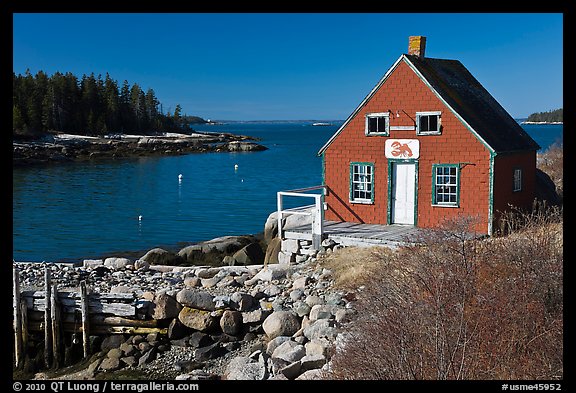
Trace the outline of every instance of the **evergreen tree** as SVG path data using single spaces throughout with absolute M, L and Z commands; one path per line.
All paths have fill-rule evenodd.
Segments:
M 107 72 L 104 80 L 101 75 L 82 75 L 80 80 L 70 72 L 64 74 L 57 72 L 50 76 L 40 70 L 34 77 L 27 69 L 24 75 L 13 74 L 13 136 L 21 138 L 32 138 L 40 136 L 45 132 L 53 130 L 72 133 L 101 135 L 110 132 L 130 132 L 147 133 L 161 131 L 181 130 L 187 127 L 191 120 L 202 122 L 203 119 L 192 116 L 182 115 L 182 107 L 178 104 L 173 114 L 162 114 L 162 106 L 156 97 L 153 89 L 149 88 L 146 92 L 137 84 L 131 86 L 125 79 L 120 90 L 117 81 L 113 80 Z

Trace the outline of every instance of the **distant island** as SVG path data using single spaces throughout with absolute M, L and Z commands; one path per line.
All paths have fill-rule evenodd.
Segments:
M 33 76 L 28 69 L 24 75 L 13 73 L 13 140 L 36 140 L 58 132 L 80 135 L 100 137 L 121 134 L 155 135 L 164 132 L 186 133 L 192 131 L 190 124 L 204 124 L 209 123 L 200 117 L 183 114 L 181 105 L 177 104 L 172 112 L 169 108 L 165 114 L 162 105 L 151 88 L 144 91 L 137 82 L 131 85 L 125 80 L 121 85 L 107 73 L 103 79 L 101 75 L 84 75 L 80 78 L 69 72 L 64 74 L 57 72 L 50 76 L 40 70 Z
M 563 108 L 554 110 L 550 110 L 546 112 L 540 112 L 531 114 L 522 124 L 563 124 Z

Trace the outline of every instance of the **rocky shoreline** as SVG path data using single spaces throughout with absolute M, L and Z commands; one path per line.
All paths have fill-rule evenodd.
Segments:
M 90 291 L 101 293 L 132 293 L 139 318 L 150 319 L 165 327 L 165 334 L 131 335 L 120 334 L 91 338 L 92 357 L 62 370 L 35 370 L 25 379 L 107 379 L 111 378 L 193 380 L 271 380 L 316 379 L 329 368 L 331 354 L 342 339 L 343 329 L 353 314 L 353 295 L 333 289 L 333 273 L 322 265 L 323 256 L 332 252 L 333 245 L 326 244 L 319 252 L 310 253 L 305 260 L 294 264 L 239 265 L 214 267 L 206 266 L 176 266 L 151 264 L 144 258 L 133 261 L 123 258 L 108 258 L 104 260 L 86 260 L 81 266 L 39 263 L 13 263 L 18 272 L 23 290 L 42 288 L 45 267 L 50 269 L 53 281 L 61 291 L 75 290 L 80 281 L 85 281 Z
M 242 152 L 267 150 L 265 146 L 254 142 L 255 139 L 249 136 L 215 132 L 194 132 L 190 134 L 167 133 L 156 135 L 130 135 L 122 134 L 100 137 L 84 136 L 59 133 L 47 135 L 40 140 L 30 141 L 13 141 L 13 166 L 17 166 L 63 162 L 82 161 L 104 158 L 124 158 L 155 155 L 176 155 L 192 153 L 213 152 Z

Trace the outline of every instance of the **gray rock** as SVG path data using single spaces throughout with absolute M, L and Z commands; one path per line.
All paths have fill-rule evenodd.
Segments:
M 211 278 L 205 278 L 201 279 L 201 286 L 204 288 L 211 288 L 215 286 L 220 282 L 221 278 L 222 277 L 216 276 L 215 276 Z
M 215 305 L 215 309 L 219 309 L 228 308 L 231 302 L 231 299 L 229 295 L 218 295 L 213 297 L 213 301 Z
M 157 355 L 157 351 L 156 348 L 152 347 L 141 356 L 138 361 L 139 366 L 142 366 L 151 362 L 156 359 Z
M 277 238 L 278 230 L 278 215 L 277 211 L 270 213 L 265 223 L 264 230 L 264 240 L 266 244 L 270 247 L 271 241 L 275 238 Z
M 249 294 L 237 291 L 230 295 L 230 306 L 234 309 L 241 312 L 250 310 L 254 306 L 255 302 L 254 298 Z
M 194 348 L 204 347 L 210 345 L 214 342 L 210 336 L 208 334 L 197 331 L 191 334 L 188 341 L 189 345 Z
M 121 344 L 125 341 L 124 337 L 121 335 L 111 335 L 106 337 L 105 337 L 101 344 L 101 350 L 104 351 L 108 351 L 111 349 L 115 348 L 119 348 Z
M 84 260 L 83 263 L 83 267 L 92 269 L 96 267 L 104 265 L 104 261 L 101 259 L 94 260 L 88 259 L 90 260 Z
M 306 355 L 306 351 L 303 345 L 299 344 L 292 340 L 287 340 L 278 346 L 273 352 L 271 356 L 273 358 L 278 358 L 290 363 L 297 361 L 304 357 Z
M 283 343 L 291 340 L 291 336 L 277 336 L 269 341 L 266 348 L 266 352 L 268 355 L 272 355 L 272 354 L 277 347 Z
M 324 337 L 321 338 L 313 339 L 306 343 L 305 342 L 306 356 L 312 357 L 321 356 L 326 357 L 328 348 L 330 346 L 330 342 Z
M 213 295 L 207 292 L 198 290 L 194 290 L 185 288 L 178 292 L 176 296 L 176 300 L 182 305 L 188 307 L 202 310 L 213 311 L 216 309 L 215 304 L 213 299 Z
M 230 335 L 234 336 L 238 334 L 241 330 L 242 326 L 242 315 L 239 311 L 229 310 L 225 310 L 220 319 L 220 326 L 223 332 Z
M 271 338 L 274 338 L 278 336 L 290 336 L 295 333 L 300 329 L 300 322 L 297 316 L 293 312 L 287 311 L 275 311 L 267 317 L 263 322 L 262 327 L 267 336 Z
M 109 358 L 115 358 L 119 359 L 122 357 L 123 353 L 123 351 L 119 348 L 114 348 L 109 350 L 106 356 Z
M 303 290 L 306 286 L 307 282 L 309 281 L 309 277 L 305 276 L 302 276 L 295 279 L 294 280 L 292 285 L 292 289 L 298 289 Z
M 310 320 L 326 319 L 330 319 L 335 317 L 336 310 L 340 307 L 333 305 L 329 304 L 325 304 L 321 305 L 317 304 L 312 307 L 310 311 L 309 316 Z
M 266 266 L 254 276 L 255 281 L 256 279 L 264 281 L 268 281 L 277 280 L 281 279 L 285 277 L 289 270 L 289 266 L 277 264 L 278 265 L 270 265 Z
M 319 320 L 310 321 L 310 325 L 304 328 L 303 332 L 304 336 L 310 340 L 325 337 L 329 339 L 333 339 L 336 337 L 337 331 L 334 320 L 326 319 L 317 319 Z
M 326 362 L 327 361 L 325 357 L 321 355 L 306 355 L 300 359 L 301 369 L 303 372 L 306 371 L 313 369 L 318 369 L 322 367 Z
M 136 348 L 130 343 L 126 342 L 122 344 L 121 344 L 119 348 L 121 351 L 123 356 L 127 357 L 132 355 L 136 352 Z
M 263 264 L 265 255 L 262 249 L 258 243 L 250 243 L 234 254 L 233 257 L 237 264 L 246 265 Z
M 134 269 L 137 270 L 144 272 L 149 271 L 151 263 L 145 260 L 139 259 L 134 262 Z
M 174 318 L 170 323 L 169 328 L 168 326 L 167 337 L 171 340 L 177 340 L 181 339 L 185 337 L 189 334 L 190 330 L 188 327 L 183 324 L 182 324 L 178 318 Z
M 264 380 L 267 375 L 265 365 L 261 362 L 255 361 L 249 357 L 240 356 L 232 359 L 229 363 L 224 373 L 224 379 L 229 380 Z
M 311 307 L 318 304 L 324 304 L 324 303 L 323 299 L 316 295 L 310 295 L 306 297 L 305 302 Z
M 278 264 L 279 262 L 278 256 L 281 249 L 281 244 L 282 242 L 280 238 L 274 237 L 268 244 L 265 255 L 264 262 L 265 265 L 270 264 Z
M 295 361 L 284 367 L 279 370 L 279 373 L 285 376 L 287 379 L 292 380 L 296 378 L 301 372 L 301 364 L 299 361 Z
M 322 377 L 325 373 L 323 370 L 319 369 L 313 369 L 304 372 L 294 379 L 297 380 L 315 380 L 322 379 Z
M 164 319 L 172 318 L 176 318 L 183 306 L 173 297 L 165 293 L 156 296 L 153 303 L 154 305 L 153 309 L 152 318 L 157 320 Z
M 289 253 L 295 254 L 299 253 L 300 249 L 300 244 L 298 240 L 296 239 L 283 239 L 281 243 L 281 251 L 288 254 Z
M 259 309 L 252 311 L 242 312 L 242 321 L 244 324 L 259 323 L 263 322 L 271 313 L 273 311 L 269 310 L 266 310 Z
M 203 347 L 198 348 L 194 350 L 194 359 L 197 361 L 205 361 L 217 358 L 223 351 L 218 342 L 217 342 L 210 345 Z
M 128 264 L 133 264 L 130 260 L 126 258 L 122 258 L 110 257 L 111 258 L 106 258 L 104 261 L 104 266 L 112 269 L 117 270 L 125 269 Z
M 114 371 L 119 369 L 120 367 L 120 359 L 118 358 L 112 358 L 106 357 L 108 358 L 103 359 L 99 366 L 100 369 L 104 371 Z
M 296 259 L 295 257 L 297 254 L 280 251 L 278 254 L 278 263 L 281 265 L 290 265 L 291 263 L 295 263 Z
M 302 301 L 295 301 L 292 306 L 292 310 L 300 317 L 304 317 L 304 316 L 309 314 L 311 309 L 310 306 L 306 303 Z
M 133 290 L 129 287 L 125 285 L 116 285 L 112 287 L 111 287 L 109 292 L 113 294 L 126 293 L 131 293 L 132 291 Z
M 216 275 L 221 272 L 221 268 L 201 268 L 196 270 L 196 276 L 201 279 L 205 279 L 214 277 Z
M 137 363 L 137 358 L 136 360 L 135 356 L 127 356 L 120 358 L 121 365 L 122 364 L 123 364 L 128 367 L 132 367 L 133 366 Z
M 184 283 L 185 287 L 192 288 L 200 286 L 200 278 L 195 276 L 191 276 L 193 277 L 187 277 L 184 279 Z
M 303 289 L 299 288 L 295 289 L 294 288 L 291 292 L 290 290 L 289 296 L 292 301 L 296 301 L 300 299 L 304 294 L 304 293 Z

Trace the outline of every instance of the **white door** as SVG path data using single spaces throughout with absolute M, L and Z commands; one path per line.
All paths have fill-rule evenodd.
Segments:
M 392 166 L 392 174 L 391 178 L 392 182 L 391 197 L 392 197 L 391 214 L 391 223 L 396 224 L 405 224 L 414 225 L 415 221 L 415 207 L 416 167 L 415 163 L 394 163 Z

